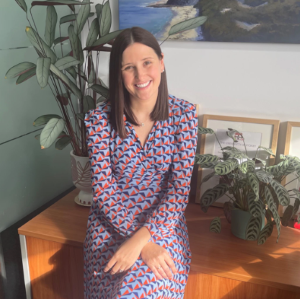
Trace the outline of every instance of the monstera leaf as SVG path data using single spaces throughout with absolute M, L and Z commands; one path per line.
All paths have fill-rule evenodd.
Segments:
M 211 222 L 210 227 L 210 231 L 217 233 L 220 233 L 221 229 L 221 219 L 219 217 L 215 217 Z

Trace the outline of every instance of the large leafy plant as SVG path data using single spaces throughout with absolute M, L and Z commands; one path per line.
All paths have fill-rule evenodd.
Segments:
M 247 240 L 257 240 L 258 244 L 263 244 L 272 233 L 274 224 L 276 224 L 278 234 L 277 241 L 280 235 L 280 218 L 278 212 L 278 208 L 279 204 L 286 207 L 282 220 L 282 225 L 287 226 L 289 221 L 293 219 L 299 208 L 300 200 L 300 192 L 296 189 L 288 190 L 285 188 L 291 181 L 285 184 L 285 186 L 281 184 L 289 174 L 295 173 L 297 180 L 300 176 L 300 159 L 289 155 L 281 155 L 281 162 L 273 166 L 268 166 L 264 160 L 257 158 L 257 153 L 262 150 L 269 156 L 274 156 L 273 150 L 261 146 L 257 148 L 255 157 L 251 159 L 248 155 L 246 145 L 243 136 L 245 151 L 240 150 L 234 146 L 237 141 L 236 134 L 242 137 L 242 133 L 232 129 L 228 129 L 227 134 L 233 141 L 233 145 L 222 148 L 217 136 L 213 130 L 209 128 L 198 127 L 199 134 L 214 134 L 221 148 L 223 157 L 221 158 L 215 155 L 207 154 L 201 155 L 196 153 L 195 162 L 203 168 L 208 168 L 214 170 L 210 174 L 203 178 L 202 183 L 207 181 L 216 175 L 220 176 L 221 183 L 205 191 L 200 200 L 201 209 L 205 212 L 216 200 L 225 195 L 229 200 L 224 205 L 224 213 L 229 223 L 231 223 L 231 209 L 238 209 L 249 212 L 251 216 L 246 233 Z M 216 232 L 220 232 L 221 226 L 220 218 L 216 217 L 211 223 L 210 229 Z M 266 215 L 267 223 L 261 230 L 263 218 L 262 215 Z M 296 199 L 294 205 L 290 205 L 290 198 Z
M 92 2 L 85 0 L 81 2 L 68 0 L 32 1 L 30 11 L 27 7 L 25 0 L 15 0 L 26 14 L 29 25 L 26 29 L 26 34 L 38 56 L 36 63 L 28 62 L 19 63 L 8 70 L 5 78 L 17 78 L 16 84 L 21 84 L 35 75 L 41 88 L 49 86 L 60 109 L 61 115 L 48 114 L 38 117 L 33 123 L 35 127 L 44 126 L 40 135 L 35 136 L 40 142 L 42 149 L 50 147 L 54 142 L 56 148 L 60 150 L 71 144 L 76 156 L 88 156 L 85 135 L 84 115 L 91 109 L 95 109 L 98 103 L 108 98 L 109 90 L 102 80 L 98 78 L 100 52 L 110 52 L 114 39 L 120 34 L 121 30 L 110 32 L 112 17 L 109 1 L 95 6 L 96 14 L 90 11 Z M 187 20 L 171 27 L 167 38 L 171 35 L 198 27 L 206 21 L 206 17 L 202 16 Z M 32 11 L 35 6 L 46 6 L 47 13 L 43 39 L 40 35 L 41 28 L 36 27 Z M 70 14 L 58 19 L 55 6 L 66 6 L 70 7 Z M 68 40 L 72 48 L 70 53 L 64 53 L 61 44 Z M 81 37 L 81 33 L 84 27 L 88 27 L 88 35 L 84 46 Z M 61 36 L 61 26 L 68 26 L 68 36 Z M 57 26 L 59 26 L 59 37 L 55 36 Z

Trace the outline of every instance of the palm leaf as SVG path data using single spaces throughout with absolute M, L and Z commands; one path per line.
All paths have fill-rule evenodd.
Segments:
M 80 64 L 83 64 L 84 59 L 82 49 L 81 42 L 78 36 L 78 35 L 75 34 L 74 30 L 74 26 L 72 25 L 71 24 L 68 28 L 68 33 L 71 45 L 72 51 L 73 49 L 74 56 L 79 62 L 80 60 Z
M 106 36 L 101 36 L 100 38 L 96 40 L 94 44 L 93 43 L 92 47 L 101 46 L 109 42 L 118 36 L 122 31 L 123 30 L 118 30 L 113 32 L 112 32 L 105 35 Z
M 88 96 L 84 96 L 83 101 L 83 112 L 86 113 L 90 110 L 92 110 L 96 108 L 95 102 L 93 98 L 91 96 L 87 95 Z

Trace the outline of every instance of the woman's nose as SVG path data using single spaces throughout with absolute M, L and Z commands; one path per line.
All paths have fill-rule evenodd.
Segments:
M 141 67 L 136 67 L 135 70 L 135 77 L 138 79 L 142 78 L 144 76 L 145 72 L 145 70 Z

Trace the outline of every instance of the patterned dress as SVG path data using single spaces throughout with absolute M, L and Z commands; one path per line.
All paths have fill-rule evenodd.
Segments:
M 133 127 L 123 114 L 126 130 L 129 134 L 123 141 L 110 124 L 110 101 L 104 102 L 94 110 L 87 113 L 85 119 L 87 130 L 87 141 L 91 166 L 93 200 L 88 219 L 86 237 L 84 243 L 84 299 L 115 299 L 119 298 L 130 299 L 136 298 L 163 299 L 182 299 L 190 268 L 191 254 L 185 217 L 184 213 L 188 200 L 191 179 L 197 142 L 198 121 L 195 106 L 188 102 L 169 95 L 169 119 L 164 121 L 156 121 L 143 148 Z M 171 279 L 164 279 L 158 280 L 140 256 L 128 271 L 112 275 L 103 271 L 106 265 L 121 244 L 136 231 L 143 226 L 147 227 L 151 234 L 150 241 L 155 243 L 165 248 L 172 258 L 178 271 Z

